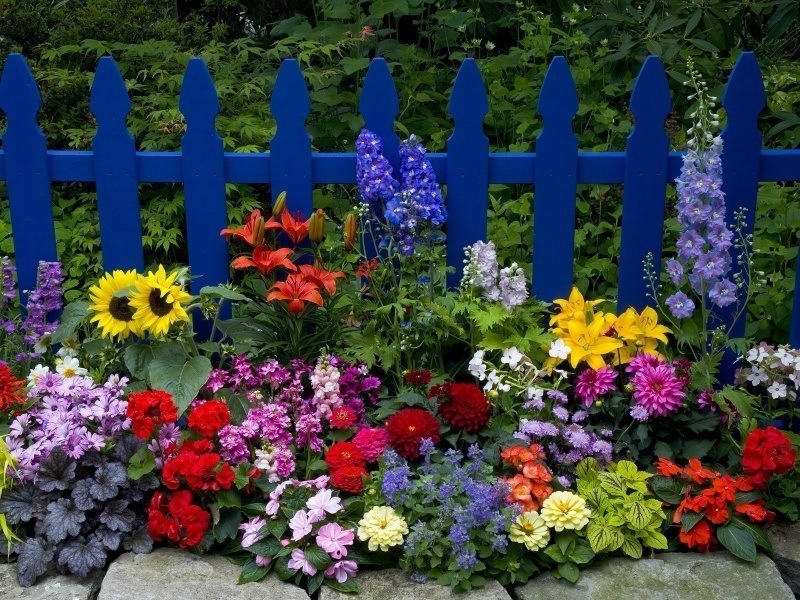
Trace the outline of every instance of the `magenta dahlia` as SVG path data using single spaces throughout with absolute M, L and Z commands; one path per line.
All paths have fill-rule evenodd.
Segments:
M 352 441 L 364 455 L 368 462 L 375 462 L 380 458 L 388 444 L 388 435 L 385 429 L 381 428 L 363 428 L 358 431 Z
M 626 372 L 634 376 L 642 367 L 647 366 L 655 367 L 665 363 L 659 356 L 645 353 L 640 353 L 633 358 L 626 366 Z
M 617 372 L 611 368 L 607 367 L 603 367 L 597 370 L 589 368 L 582 371 L 578 376 L 574 384 L 575 395 L 583 402 L 586 407 L 590 407 L 599 397 L 615 388 L 614 381 L 617 376 Z
M 685 397 L 684 382 L 681 377 L 676 374 L 675 368 L 665 363 L 661 363 L 656 366 L 646 365 L 638 369 L 632 380 L 634 391 L 633 396 L 637 403 L 645 408 L 651 416 L 664 416 L 677 411 L 681 408 L 683 398 Z

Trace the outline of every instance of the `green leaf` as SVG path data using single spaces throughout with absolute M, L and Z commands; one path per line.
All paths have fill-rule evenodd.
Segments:
M 204 356 L 196 356 L 187 360 L 182 352 L 175 352 L 171 345 L 161 346 L 156 349 L 148 370 L 150 383 L 153 388 L 164 390 L 172 394 L 173 400 L 178 408 L 178 413 L 182 414 L 193 400 L 207 380 L 212 367 L 210 360 Z
M 716 444 L 715 440 L 709 439 L 693 439 L 685 441 L 681 454 L 684 458 L 689 459 L 696 458 L 700 459 L 706 456 L 711 449 Z
M 229 539 L 234 539 L 237 535 L 239 526 L 241 522 L 242 516 L 241 512 L 237 509 L 228 508 L 220 511 L 220 516 L 219 520 L 214 526 L 213 531 L 215 539 L 219 542 Z
M 342 59 L 341 63 L 343 70 L 346 75 L 350 75 L 354 73 L 368 68 L 370 64 L 370 59 L 365 57 L 359 58 L 351 58 L 347 57 Z
M 137 343 L 132 343 L 125 347 L 123 354 L 123 360 L 126 368 L 135 379 L 143 380 L 147 380 L 147 370 L 153 357 L 153 350 L 151 346 Z
M 322 572 L 329 567 L 333 562 L 328 553 L 316 545 L 310 545 L 305 550 L 306 558 L 310 564 Z
M 580 571 L 576 564 L 570 561 L 558 565 L 557 570 L 558 574 L 565 579 L 571 583 L 575 583 L 578 579 L 580 575 Z
M 621 476 L 615 473 L 607 472 L 600 472 L 598 475 L 602 489 L 612 496 L 627 496 L 627 486 Z
M 642 557 L 643 548 L 642 545 L 638 539 L 631 537 L 626 537 L 621 547 L 621 549 L 626 555 L 635 559 L 638 559 Z
M 281 539 L 287 528 L 287 522 L 281 519 L 277 519 L 273 520 L 269 520 L 267 523 L 267 528 L 271 535 L 277 539 Z
M 78 327 L 82 324 L 88 313 L 89 302 L 84 301 L 78 301 L 68 304 L 63 310 L 60 319 L 60 324 L 52 336 L 51 343 L 56 344 L 61 343 L 72 337 Z
M 681 525 L 682 531 L 687 532 L 691 530 L 703 517 L 703 513 L 687 512 L 683 512 L 681 519 Z
M 751 563 L 756 561 L 757 555 L 755 540 L 750 530 L 733 521 L 727 524 L 718 528 L 716 532 L 719 542 L 735 556 L 743 560 Z
M 309 578 L 307 586 L 307 591 L 308 595 L 312 595 L 322 586 L 323 582 L 325 576 L 323 571 L 319 571 Z
M 271 566 L 263 567 L 259 566 L 256 564 L 254 556 L 250 556 L 245 562 L 242 567 L 238 582 L 239 584 L 243 584 L 258 581 L 264 578 L 269 573 Z
M 668 541 L 665 535 L 657 531 L 647 531 L 640 533 L 640 538 L 645 546 L 655 549 L 666 550 L 668 547 Z
M 138 480 L 143 476 L 153 471 L 156 467 L 155 457 L 150 449 L 146 446 L 136 452 L 131 458 L 127 469 L 129 477 L 134 480 Z
M 581 543 L 577 544 L 569 555 L 570 560 L 579 565 L 587 564 L 595 557 L 595 553 L 591 549 L 583 540 Z
M 348 578 L 345 582 L 341 583 L 334 579 L 325 579 L 325 585 L 340 592 L 348 594 L 357 594 L 360 590 L 356 578 Z
M 630 504 L 626 517 L 628 522 L 634 529 L 639 530 L 645 529 L 649 524 L 652 518 L 652 512 L 644 506 L 643 502 L 635 501 Z
M 200 289 L 200 296 L 207 295 L 217 297 L 228 300 L 235 301 L 244 301 L 248 300 L 248 297 L 231 288 L 223 286 L 206 286 Z
M 769 553 L 772 549 L 772 545 L 765 531 L 759 526 L 744 519 L 734 516 L 731 520 L 731 524 L 736 524 L 737 527 L 748 530 L 756 545 Z
M 622 544 L 624 538 L 620 532 L 612 528 L 594 523 L 590 523 L 586 531 L 586 537 L 590 544 L 593 551 L 597 553 L 614 550 Z
M 238 492 L 234 489 L 229 489 L 225 490 L 220 490 L 215 494 L 216 503 L 222 508 L 237 508 L 241 507 L 241 498 Z
M 650 487 L 655 495 L 660 499 L 672 505 L 678 505 L 682 501 L 684 484 L 680 480 L 659 476 L 654 476 L 650 482 Z

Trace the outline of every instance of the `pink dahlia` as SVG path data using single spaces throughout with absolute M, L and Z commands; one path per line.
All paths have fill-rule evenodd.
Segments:
M 674 367 L 662 362 L 656 366 L 644 366 L 638 369 L 632 380 L 634 388 L 633 396 L 637 403 L 645 408 L 651 416 L 664 416 L 677 411 L 682 407 L 682 401 L 685 396 L 683 380 L 676 373 Z
M 586 369 L 580 373 L 576 380 L 574 387 L 576 396 L 582 401 L 586 407 L 590 407 L 598 397 L 614 389 L 615 388 L 614 381 L 617 376 L 617 372 L 609 367 L 603 367 L 598 370 L 590 369 Z
M 640 353 L 629 362 L 626 368 L 626 372 L 634 376 L 642 367 L 647 366 L 655 367 L 665 363 L 658 356 L 645 353 Z
M 382 455 L 388 443 L 388 436 L 386 430 L 382 428 L 363 428 L 357 432 L 352 441 L 362 453 L 368 462 L 376 462 Z

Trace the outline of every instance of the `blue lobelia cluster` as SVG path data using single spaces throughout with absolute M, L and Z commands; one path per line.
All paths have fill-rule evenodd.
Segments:
M 415 246 L 425 228 L 437 229 L 443 226 L 448 218 L 440 188 L 424 147 L 414 135 L 401 144 L 399 151 L 401 162 L 399 183 L 393 176 L 393 169 L 383 154 L 383 148 L 380 138 L 371 131 L 363 129 L 356 140 L 357 158 L 357 181 L 362 198 L 374 212 L 383 209 L 383 215 L 398 246 L 400 253 L 406 256 L 414 254 Z M 381 242 L 387 246 L 388 238 Z

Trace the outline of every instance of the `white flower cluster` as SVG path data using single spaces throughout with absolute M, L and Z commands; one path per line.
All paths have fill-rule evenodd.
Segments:
M 534 409 L 543 406 L 544 402 L 543 398 L 545 393 L 551 386 L 542 387 L 541 378 L 545 373 L 536 367 L 527 356 L 520 352 L 515 346 L 503 350 L 500 360 L 501 366 L 497 367 L 486 361 L 485 350 L 477 350 L 468 364 L 468 369 L 471 374 L 483 383 L 484 392 L 507 393 L 513 391 L 525 397 Z
M 493 302 L 500 302 L 510 313 L 516 307 L 522 305 L 529 296 L 527 282 L 522 268 L 515 261 L 510 267 L 500 268 L 498 263 L 496 250 L 493 242 L 485 242 L 479 241 L 465 249 L 465 267 L 462 282 L 462 287 L 478 289 L 486 300 Z
M 737 382 L 741 384 L 746 382 L 757 388 L 764 388 L 771 398 L 777 400 L 786 399 L 792 401 L 796 401 L 800 384 L 800 350 L 792 349 L 786 345 L 776 347 L 762 342 L 759 346 L 753 347 L 747 352 L 745 359 L 749 366 L 741 368 L 737 373 Z

